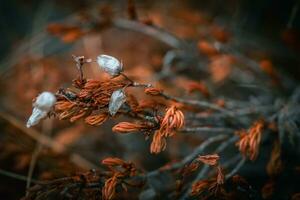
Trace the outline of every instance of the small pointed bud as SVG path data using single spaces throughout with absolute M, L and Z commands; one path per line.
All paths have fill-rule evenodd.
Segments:
M 114 57 L 106 55 L 99 55 L 97 58 L 97 63 L 99 64 L 100 68 L 113 77 L 120 75 L 121 71 L 122 73 L 122 68 L 123 68 L 122 64 L 119 60 Z
M 38 108 L 41 110 L 48 112 L 54 105 L 56 101 L 56 97 L 52 93 L 48 92 L 44 92 L 40 94 L 37 98 L 33 105 L 33 107 Z
M 56 98 L 55 95 L 49 92 L 42 92 L 36 99 L 36 100 L 33 104 L 33 110 L 31 115 L 27 122 L 26 126 L 28 127 L 28 128 L 37 124 L 44 118 L 46 117 L 48 113 L 52 108 L 56 102 Z
M 109 104 L 109 112 L 111 116 L 114 116 L 118 111 L 123 104 L 126 100 L 126 96 L 123 90 L 121 89 L 114 91 L 111 96 Z
M 42 119 L 47 116 L 47 111 L 42 110 L 38 108 L 34 108 L 30 117 L 27 122 L 26 126 L 28 127 L 26 128 L 30 128 L 30 127 L 35 125 L 39 123 L 41 120 Z

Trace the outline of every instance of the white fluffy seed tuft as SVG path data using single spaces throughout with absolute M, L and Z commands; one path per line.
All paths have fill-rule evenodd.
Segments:
M 56 102 L 56 98 L 55 95 L 50 92 L 43 92 L 37 97 L 35 102 L 33 104 L 33 110 L 31 115 L 27 122 L 26 126 L 29 128 L 30 127 L 38 124 L 42 119 L 46 117 L 48 113 L 52 108 Z
M 109 112 L 111 116 L 114 116 L 118 111 L 123 104 L 126 100 L 126 96 L 123 90 L 121 89 L 114 91 L 111 96 L 109 104 Z
M 111 76 L 114 77 L 120 75 L 123 69 L 123 66 L 121 62 L 116 58 L 108 55 L 99 55 L 97 58 L 97 62 L 100 67 L 100 69 L 104 70 L 107 73 Z

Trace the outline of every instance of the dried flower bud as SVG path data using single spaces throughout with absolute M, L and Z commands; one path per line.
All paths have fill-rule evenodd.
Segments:
M 117 183 L 118 180 L 116 176 L 114 176 L 106 180 L 104 185 L 102 189 L 102 199 L 107 200 L 112 200 L 116 193 L 116 189 Z
M 115 132 L 120 133 L 129 133 L 141 131 L 146 130 L 151 128 L 152 127 L 146 124 L 139 124 L 127 122 L 120 122 L 120 123 L 116 125 L 111 129 Z
M 103 70 L 109 74 L 114 77 L 120 75 L 121 71 L 122 73 L 122 68 L 123 68 L 122 64 L 119 60 L 114 57 L 106 55 L 99 55 L 97 58 L 97 62 L 102 70 Z
M 27 122 L 26 127 L 27 125 L 27 129 L 28 128 L 37 124 L 41 121 L 40 120 L 46 117 L 48 112 L 40 109 L 38 108 L 33 108 L 32 114 L 31 115 Z
M 197 160 L 198 160 L 204 163 L 205 164 L 212 166 L 214 166 L 218 163 L 219 159 L 219 155 L 217 154 L 213 154 L 209 155 L 199 156 Z
M 38 96 L 36 100 L 33 104 L 33 107 L 38 108 L 40 109 L 48 112 L 52 108 L 56 101 L 56 97 L 52 93 L 48 92 L 44 92 L 42 93 Z
M 126 96 L 123 90 L 121 89 L 114 91 L 111 96 L 109 104 L 109 112 L 111 116 L 114 116 L 126 100 Z
M 48 113 L 54 105 L 56 102 L 56 98 L 52 93 L 48 92 L 43 92 L 38 96 L 36 100 L 33 104 L 33 110 L 31 115 L 27 122 L 26 126 L 28 127 L 28 128 L 37 124 L 44 118 L 46 117 Z
M 104 158 L 106 159 L 102 160 L 102 164 L 104 165 L 111 166 L 120 166 L 126 163 L 122 160 L 118 158 L 107 157 L 109 158 Z

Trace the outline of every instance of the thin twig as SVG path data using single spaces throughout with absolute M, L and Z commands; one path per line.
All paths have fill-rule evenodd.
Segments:
M 59 143 L 54 141 L 54 140 L 47 136 L 41 134 L 37 131 L 33 129 L 29 129 L 25 127 L 23 122 L 20 121 L 11 115 L 0 111 L 0 118 L 4 119 L 5 120 L 15 127 L 35 140 L 40 142 L 40 143 L 53 150 L 54 152 L 59 153 L 67 152 L 67 151 L 64 146 Z M 92 169 L 93 168 L 97 169 L 98 167 L 78 154 L 74 153 L 70 153 L 70 159 L 73 163 L 82 168 L 88 169 Z M 77 158 L 79 157 L 82 159 L 73 160 L 72 158 L 75 154 Z M 86 161 L 84 163 L 80 162 L 77 161 L 84 160 Z
M 166 31 L 157 27 L 150 26 L 143 24 L 139 22 L 123 19 L 114 19 L 113 21 L 113 25 L 116 27 L 130 30 L 142 33 L 146 35 L 148 35 L 161 41 L 170 46 L 174 48 L 180 48 L 183 46 L 183 42 L 178 38 L 174 35 L 173 35 Z
M 27 181 L 27 177 L 22 175 L 18 174 L 2 169 L 0 169 L 0 174 L 5 176 L 13 178 L 19 180 L 23 181 Z M 35 180 L 36 179 L 31 179 L 31 182 L 38 184 L 40 184 L 44 183 L 43 181 Z
M 227 135 L 216 135 L 218 136 L 211 137 L 206 140 L 197 147 L 192 153 L 187 156 L 182 160 L 181 161 L 174 164 L 171 164 L 173 165 L 166 170 L 175 170 L 180 168 L 190 163 L 191 162 L 202 152 L 210 145 L 213 143 L 221 141 L 228 137 Z M 156 175 L 160 173 L 160 169 L 149 172 L 146 176 L 148 177 Z
M 225 134 L 229 133 L 233 133 L 235 130 L 230 128 L 222 127 L 186 127 L 182 129 L 181 128 L 180 132 L 191 132 L 208 133 L 221 133 Z
M 246 160 L 245 158 L 242 158 L 238 164 L 237 164 L 235 168 L 233 168 L 231 172 L 230 172 L 224 177 L 227 179 L 231 178 L 231 177 L 237 173 L 244 164 L 245 164 Z
M 231 137 L 231 138 L 221 143 L 215 151 L 215 153 L 220 153 L 224 151 L 230 144 L 234 143 L 237 139 L 237 137 Z M 204 177 L 208 172 L 210 168 L 210 166 L 206 165 L 204 165 L 200 172 L 197 174 L 196 178 L 192 181 L 190 185 L 192 185 L 196 182 L 204 178 Z M 180 199 L 182 200 L 187 198 L 191 190 L 191 189 L 188 185 L 187 189 L 188 188 L 187 190 Z
M 30 188 L 30 184 L 32 179 L 32 177 L 39 154 L 41 151 L 43 147 L 43 146 L 38 140 L 34 151 L 32 155 L 31 161 L 29 167 L 27 178 L 26 189 L 28 190 Z M 47 121 L 43 121 L 42 127 L 42 131 L 43 135 L 49 136 L 51 134 L 52 124 L 52 120 L 45 120 Z M 28 191 L 26 194 L 27 197 L 28 193 Z
M 222 112 L 227 115 L 232 116 L 232 113 L 229 111 L 216 105 L 205 101 L 191 100 L 184 99 L 177 97 L 175 97 L 165 93 L 160 93 L 160 95 L 166 99 L 175 101 L 181 103 L 189 105 L 194 106 L 201 108 L 206 108 Z

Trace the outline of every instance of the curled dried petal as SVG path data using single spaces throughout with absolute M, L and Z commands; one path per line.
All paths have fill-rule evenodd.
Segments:
M 133 132 L 142 131 L 146 129 L 151 128 L 145 124 L 138 124 L 127 122 L 120 122 L 120 123 L 114 126 L 112 130 L 115 132 L 120 133 L 129 133 Z
M 205 191 L 207 188 L 208 190 L 208 188 L 210 184 L 210 182 L 206 180 L 202 180 L 200 181 L 199 181 L 195 183 L 192 185 L 191 196 L 199 195 Z
M 118 177 L 114 176 L 106 180 L 103 188 L 102 189 L 102 199 L 106 200 L 110 200 L 113 199 L 114 196 L 116 192 L 117 178 Z
M 164 150 L 165 150 L 166 146 L 166 141 L 165 137 L 163 137 L 159 131 L 156 131 L 153 137 L 153 138 L 150 148 L 150 152 L 155 154 L 159 153 Z
M 214 166 L 218 164 L 219 159 L 219 155 L 217 154 L 211 154 L 213 155 L 209 155 L 199 156 L 197 160 L 198 160 L 204 163 L 205 164 L 212 166 Z
M 182 112 L 175 106 L 174 105 L 168 108 L 167 107 L 166 113 L 162 121 L 160 130 L 166 138 L 167 137 L 171 136 L 175 133 L 173 132 L 183 127 L 184 125 L 184 116 Z
M 102 160 L 102 164 L 104 165 L 111 166 L 120 166 L 126 164 L 123 160 L 115 157 L 111 158 L 113 157 L 108 157 L 110 158 L 104 158 L 106 159 Z
M 240 140 L 236 143 L 239 148 L 240 152 L 245 156 L 249 156 L 250 161 L 251 160 L 255 160 L 258 155 L 259 150 L 259 146 L 261 139 L 261 137 L 265 123 L 263 120 L 258 120 L 252 125 L 247 133 L 244 131 L 238 133 L 239 137 L 240 135 Z

